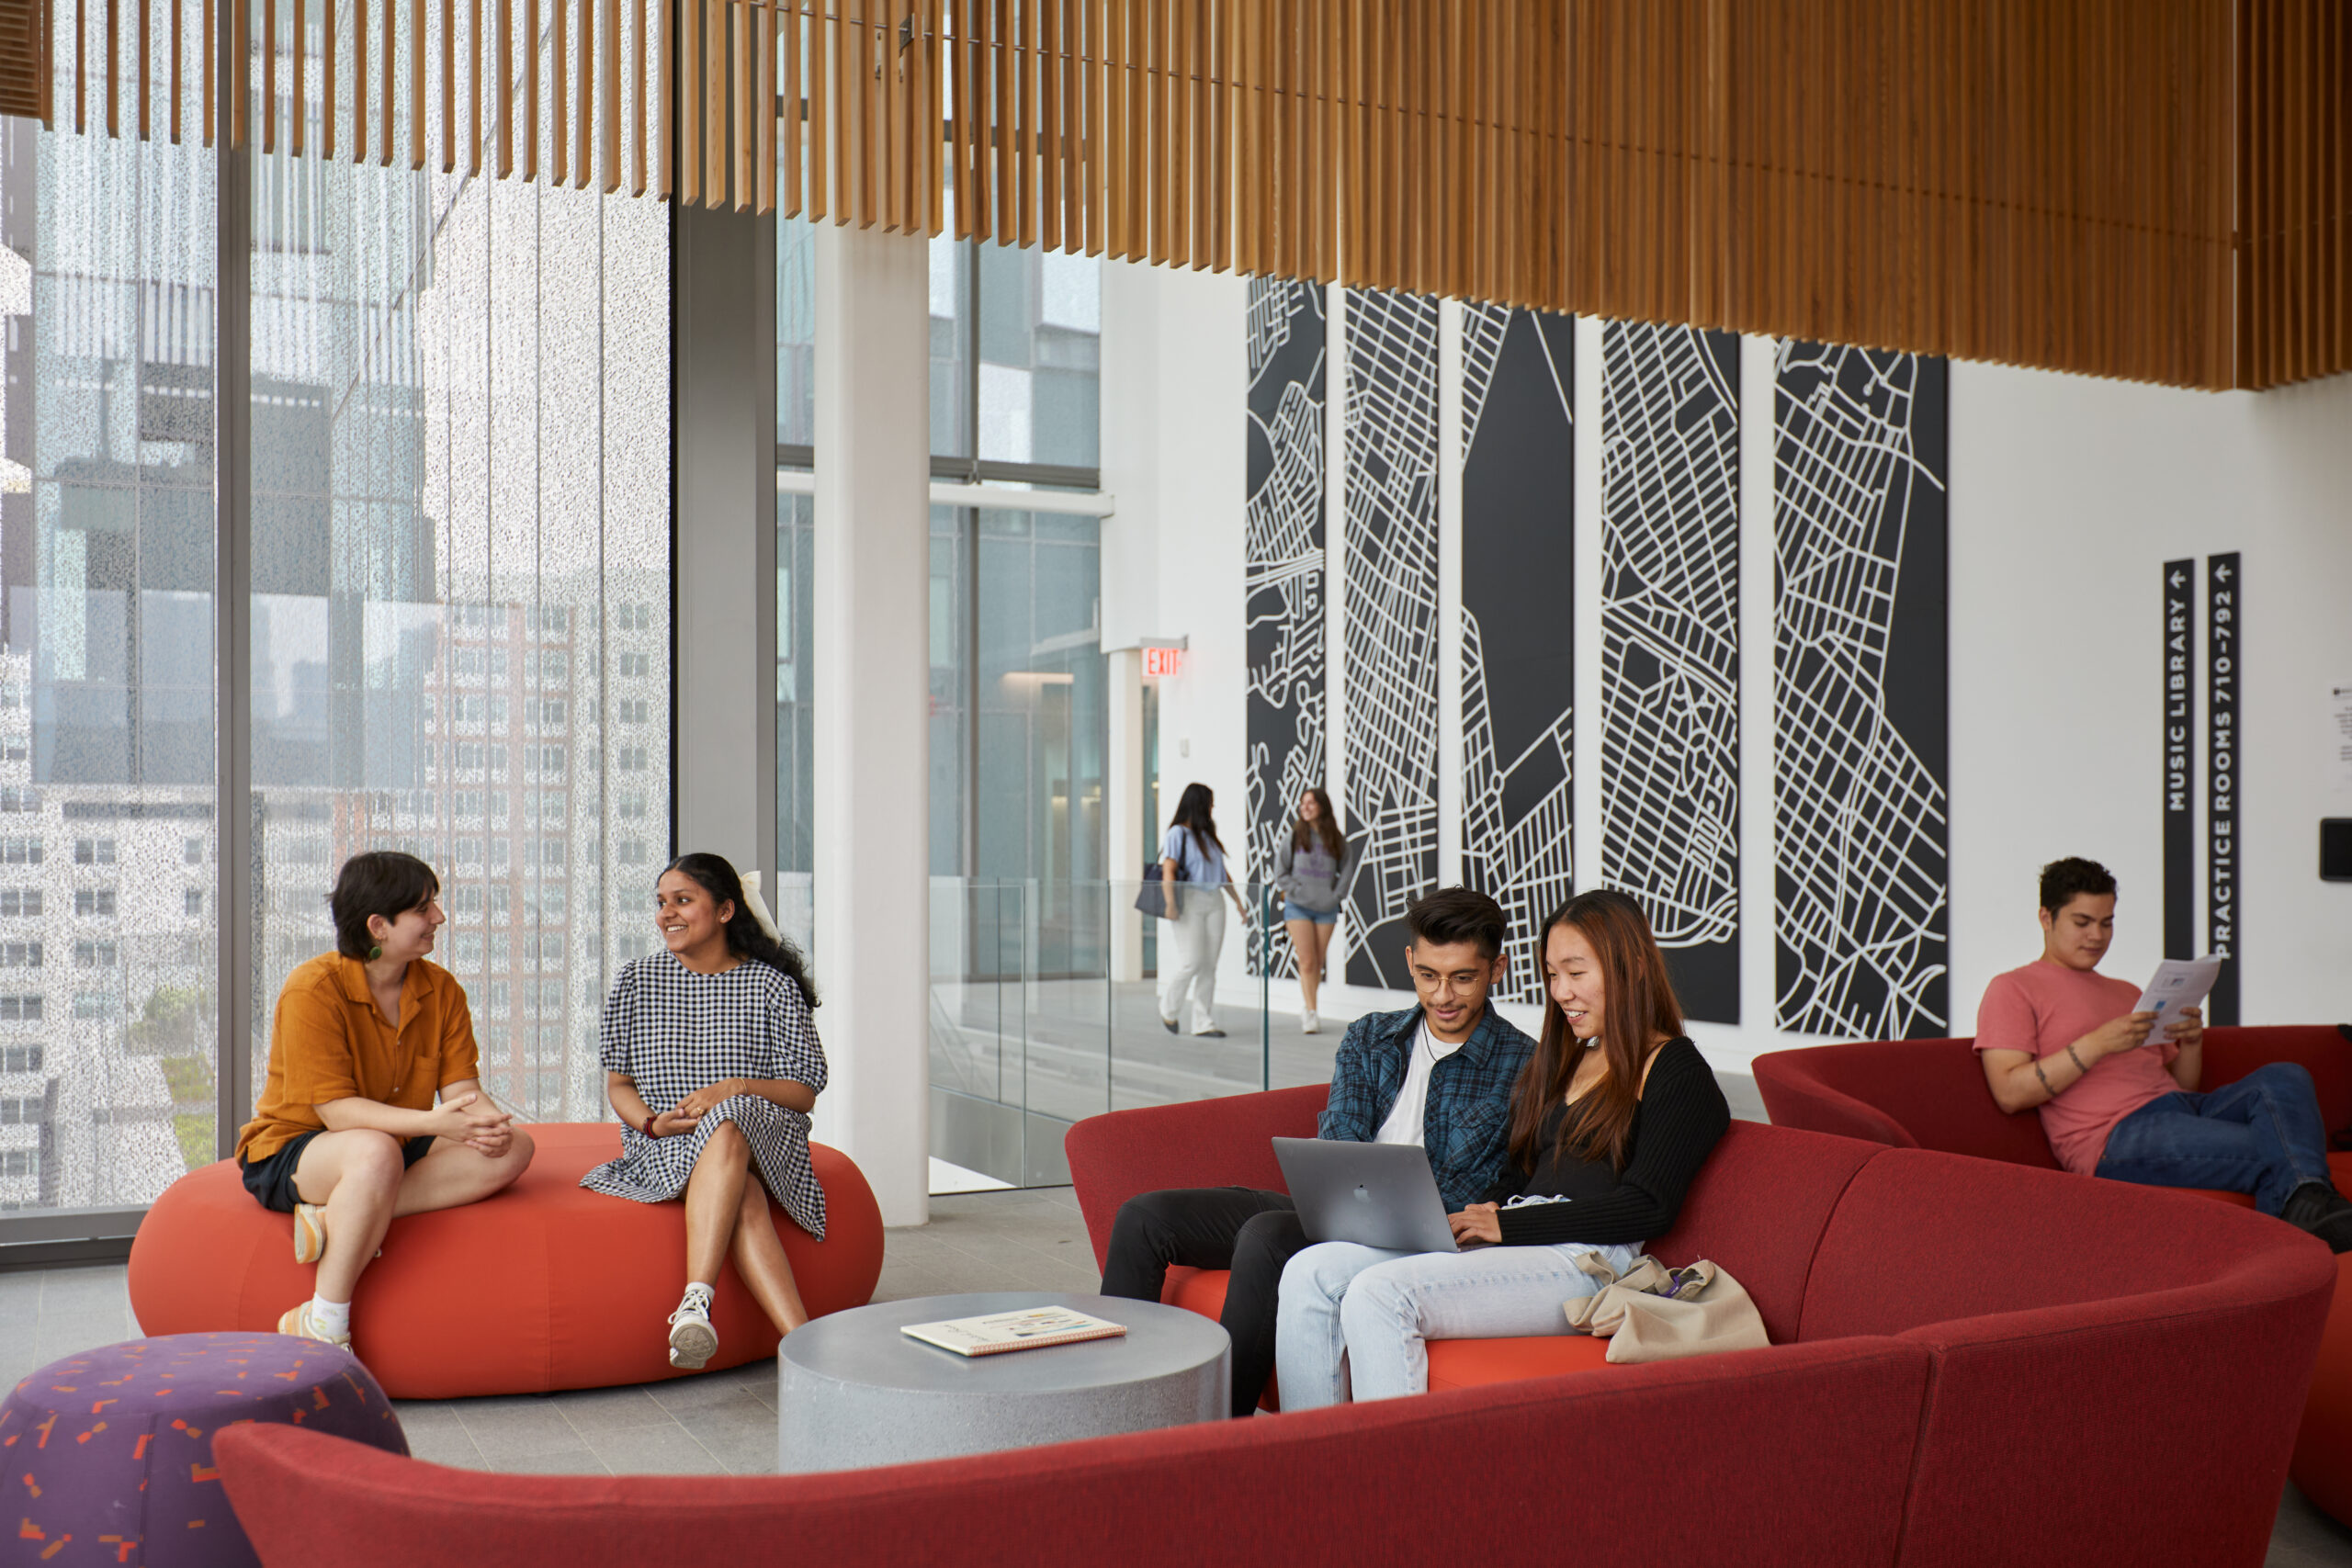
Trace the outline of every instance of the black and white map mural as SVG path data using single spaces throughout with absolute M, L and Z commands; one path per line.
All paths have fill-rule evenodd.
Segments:
M 1936 1036 L 1948 1032 L 1948 659 L 1947 364 L 1940 359 L 1785 340 L 1777 348 L 1774 419 L 1776 600 L 1774 609 L 1777 1027 L 1859 1040 Z
M 1739 1021 L 1738 811 L 1739 342 L 1735 333 L 1612 321 L 1602 327 L 1601 884 L 1636 896 L 1649 916 L 1688 1017 L 1729 1024 Z
M 1351 289 L 1346 296 L 1344 666 L 1346 827 L 1370 841 L 1340 921 L 1350 984 L 1408 990 L 1402 916 L 1409 902 L 1434 885 L 1437 866 L 1438 300 L 1430 297 Z
M 1499 997 L 1532 1003 L 1543 999 L 1541 966 L 1533 949 L 1542 920 L 1574 892 L 1571 823 L 1574 320 L 1563 315 L 1472 304 L 1464 306 L 1462 539 L 1464 780 L 1463 784 L 1463 881 L 1496 897 L 1510 920 L 1510 969 Z
M 1326 779 L 1325 323 L 1322 288 L 1312 284 L 1260 279 L 1250 284 L 1247 502 L 1245 555 L 1249 660 L 1247 737 L 1248 863 L 1253 875 L 1264 875 L 1304 791 Z M 1256 920 L 1248 922 L 1250 974 L 1261 973 L 1262 934 Z M 1286 941 L 1272 943 L 1279 974 L 1295 974 L 1295 962 Z

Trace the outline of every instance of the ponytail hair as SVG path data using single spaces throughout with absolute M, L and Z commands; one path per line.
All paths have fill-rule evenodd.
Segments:
M 754 912 L 742 878 L 724 857 L 711 852 L 691 852 L 675 858 L 664 870 L 691 877 L 712 899 L 715 907 L 733 904 L 734 913 L 724 926 L 728 948 L 744 959 L 763 963 L 785 975 L 797 987 L 808 1008 L 815 1009 L 820 1001 L 804 956 L 788 940 L 763 924 Z

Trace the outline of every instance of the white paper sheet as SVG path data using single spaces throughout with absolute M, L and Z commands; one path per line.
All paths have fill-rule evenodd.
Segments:
M 2161 963 L 2138 1000 L 2134 1010 L 2157 1012 L 2149 1038 L 2151 1043 L 2161 1040 L 2184 1010 L 2199 1005 L 2209 994 L 2217 978 L 2223 957 L 2210 954 L 2192 960 L 2165 960 Z

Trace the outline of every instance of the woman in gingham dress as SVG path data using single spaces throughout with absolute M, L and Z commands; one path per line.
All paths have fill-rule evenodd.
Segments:
M 808 1315 L 766 1205 L 771 1192 L 798 1226 L 821 1240 L 825 1225 L 824 1195 L 810 1168 L 808 1114 L 827 1080 L 826 1061 L 811 1019 L 814 992 L 800 954 L 779 938 L 751 886 L 721 856 L 694 852 L 673 862 L 658 879 L 655 920 L 667 950 L 625 964 L 604 1008 L 600 1053 L 612 1104 L 625 1123 L 622 1156 L 588 1173 L 582 1187 L 645 1203 L 685 1198 L 688 1282 L 680 1307 L 669 1317 L 669 1359 L 675 1368 L 700 1369 L 718 1348 L 708 1312 L 720 1266 L 731 1254 L 739 1274 L 782 1337 L 805 1322 Z

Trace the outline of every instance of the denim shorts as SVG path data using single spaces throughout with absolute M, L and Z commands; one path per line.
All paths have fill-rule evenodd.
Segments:
M 301 1133 L 268 1156 L 251 1164 L 239 1163 L 244 1186 L 266 1209 L 290 1214 L 300 1200 L 295 1179 L 300 1157 L 310 1142 L 320 1135 L 322 1129 Z M 403 1141 L 404 1168 L 414 1166 L 430 1152 L 436 1139 L 428 1134 Z
M 1307 921 L 1321 925 L 1336 925 L 1337 910 L 1321 911 L 1310 909 L 1285 898 L 1283 919 L 1286 921 Z

